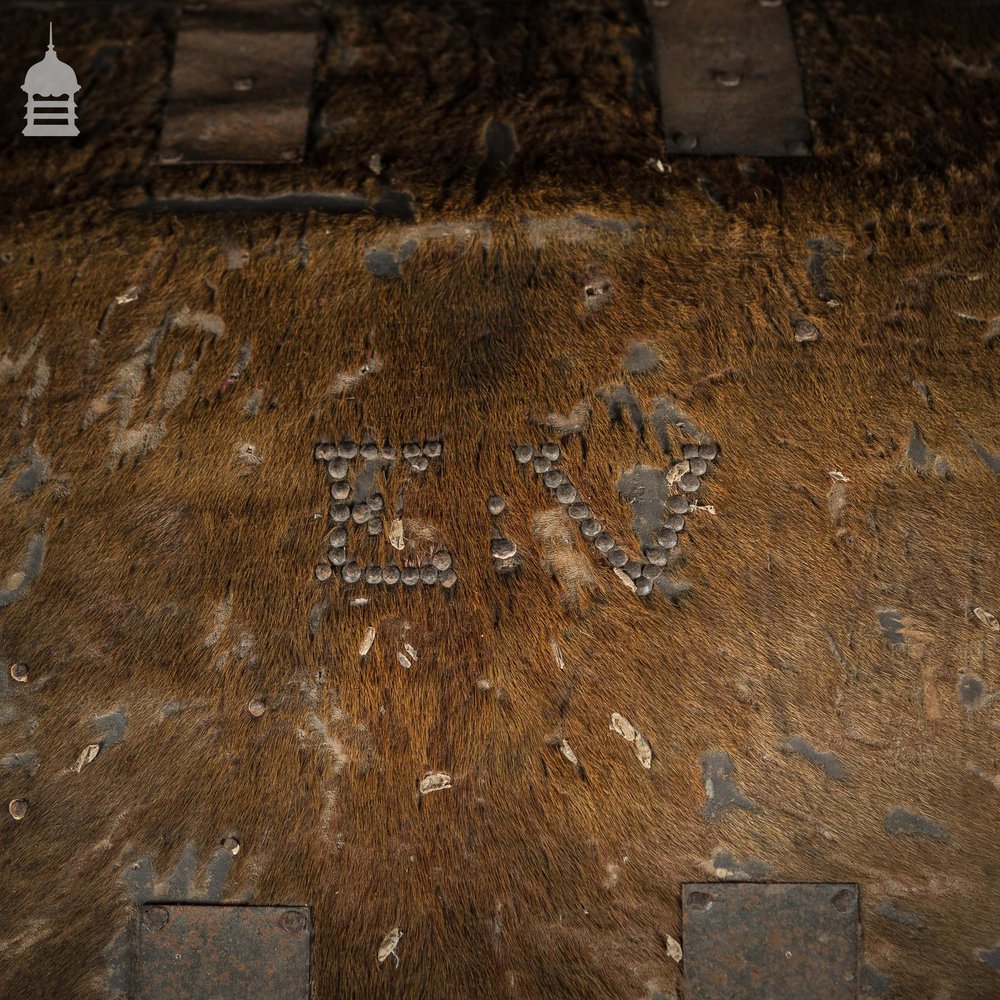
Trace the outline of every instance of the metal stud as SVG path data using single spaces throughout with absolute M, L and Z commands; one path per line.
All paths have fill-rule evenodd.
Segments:
M 351 514 L 353 521 L 358 524 L 366 524 L 371 518 L 371 510 L 366 502 L 359 502 L 353 506 Z
M 336 504 L 331 507 L 330 512 L 330 519 L 335 523 L 340 523 L 345 522 L 351 518 L 351 510 L 346 504 Z
M 347 476 L 349 469 L 349 464 L 346 459 L 338 457 L 330 460 L 327 465 L 327 472 L 331 479 L 338 480 L 342 480 Z
M 333 444 L 321 444 L 316 446 L 314 453 L 315 460 L 326 462 L 337 456 L 337 446 Z
M 707 473 L 708 467 L 706 460 L 699 457 L 695 457 L 690 460 L 690 467 L 691 473 L 699 477 L 703 476 Z
M 690 472 L 686 472 L 679 480 L 679 485 L 683 491 L 690 493 L 696 492 L 699 487 L 700 483 L 699 477 Z
M 431 559 L 431 563 L 433 567 L 442 572 L 450 568 L 452 564 L 452 556 L 447 550 L 441 549 L 434 553 Z
M 667 553 L 665 548 L 660 546 L 655 546 L 645 549 L 644 553 L 647 560 L 651 565 L 661 566 L 665 565 L 667 560 Z
M 328 542 L 331 548 L 347 546 L 348 533 L 346 527 L 340 527 L 332 530 L 329 535 Z
M 591 514 L 591 510 L 587 504 L 582 502 L 575 502 L 569 506 L 568 511 L 570 517 L 575 520 L 582 521 L 589 518 Z
M 643 564 L 634 560 L 628 560 L 623 567 L 622 567 L 627 575 L 634 580 L 638 579 L 642 572 L 643 568 Z
M 429 458 L 435 458 L 440 457 L 443 451 L 443 445 L 441 441 L 437 440 L 433 440 L 425 443 L 423 447 L 423 454 Z
M 28 681 L 28 667 L 23 663 L 13 663 L 10 668 L 10 675 L 15 682 L 24 683 Z
M 501 559 L 507 559 L 512 557 L 516 554 L 517 550 L 516 546 L 513 541 L 505 537 L 504 538 L 494 539 L 491 543 L 491 554 L 494 558 Z
M 602 530 L 600 522 L 592 518 L 587 518 L 580 523 L 580 529 L 582 534 L 589 539 L 594 539 L 599 535 Z
M 618 546 L 614 546 L 606 553 L 609 563 L 614 567 L 619 568 L 624 567 L 628 560 L 627 554 Z
M 26 800 L 22 799 L 14 799 L 9 802 L 8 809 L 10 815 L 16 821 L 21 821 L 26 816 L 28 809 L 28 804 Z
M 517 445 L 514 450 L 515 459 L 520 464 L 528 464 L 532 459 L 533 455 L 533 451 L 531 447 L 527 445 Z
M 384 499 L 382 495 L 378 493 L 374 493 L 368 498 L 367 503 L 369 508 L 373 513 L 382 511 L 384 507 Z
M 698 452 L 700 457 L 707 460 L 713 460 L 717 457 L 718 451 L 716 444 L 712 443 L 699 446 Z
M 565 482 L 555 489 L 555 497 L 563 504 L 571 504 L 578 498 L 578 494 L 574 486 L 570 482 Z
M 357 457 L 358 453 L 358 447 L 356 443 L 349 440 L 345 440 L 338 445 L 337 452 L 340 457 L 347 459 L 353 459 Z
M 685 518 L 681 515 L 674 514 L 665 520 L 664 525 L 667 529 L 677 532 L 684 530 L 686 523 Z
M 457 575 L 453 569 L 449 569 L 442 573 L 440 579 L 441 585 L 447 589 L 449 589 L 453 587 L 457 581 Z
M 657 537 L 658 547 L 664 550 L 669 550 L 675 548 L 678 543 L 678 537 L 676 531 L 667 529 L 659 533 Z
M 343 567 L 346 563 L 346 548 L 342 547 L 338 547 L 329 549 L 328 556 L 329 563 L 336 567 Z
M 255 718 L 260 718 L 264 713 L 266 709 L 265 703 L 259 699 L 253 699 L 248 703 L 247 708 L 250 714 Z
M 316 579 L 321 582 L 329 580 L 332 575 L 332 569 L 330 563 L 326 561 L 324 561 L 317 564 L 314 571 Z
M 379 517 L 372 517 L 367 523 L 367 531 L 369 536 L 374 537 L 380 536 L 383 531 L 383 520 Z
M 422 454 L 422 449 L 420 445 L 411 442 L 409 443 L 405 443 L 402 447 L 403 458 L 411 460 Z
M 689 503 L 686 498 L 680 495 L 676 495 L 667 497 L 666 506 L 669 511 L 674 514 L 686 514 L 690 508 Z
M 565 477 L 558 469 L 551 469 L 543 475 L 543 483 L 547 488 L 554 489 L 565 481 Z
M 383 568 L 382 573 L 383 583 L 387 585 L 394 585 L 400 581 L 400 568 L 394 564 L 391 564 Z
M 395 461 L 398 457 L 398 451 L 393 445 L 386 445 L 381 449 L 380 456 L 383 460 L 390 461 Z
M 685 444 L 682 448 L 682 454 L 684 459 L 690 459 L 698 456 L 698 445 L 694 444 Z
M 611 535 L 601 531 L 594 539 L 595 546 L 601 553 L 608 553 L 615 545 L 614 539 Z
M 332 498 L 339 501 L 347 499 L 352 492 L 349 483 L 345 480 L 340 480 L 331 484 L 330 493 Z
M 411 468 L 414 472 L 421 473 L 427 470 L 429 466 L 429 461 L 427 457 L 423 455 L 419 455 L 410 462 Z
M 346 583 L 351 584 L 356 583 L 360 580 L 362 573 L 360 566 L 354 562 L 345 564 L 341 572 L 342 580 Z
M 560 449 L 558 445 L 554 443 L 544 443 L 541 448 L 542 455 L 552 461 L 558 460 L 560 456 Z
M 423 584 L 428 585 L 432 585 L 436 583 L 438 579 L 438 570 L 432 565 L 425 565 L 420 568 L 420 577 Z
M 650 580 L 654 580 L 660 577 L 663 572 L 663 568 L 660 566 L 652 564 L 648 564 L 644 567 L 643 574 L 644 577 Z
M 418 567 L 403 567 L 401 571 L 401 579 L 403 584 L 407 586 L 412 586 L 419 582 L 420 574 Z
M 381 584 L 383 576 L 381 567 L 372 565 L 366 568 L 364 574 L 365 583 L 371 585 Z
M 492 515 L 496 516 L 503 512 L 506 506 L 504 498 L 495 495 L 488 498 L 487 503 L 488 512 Z
M 638 596 L 643 597 L 649 596 L 651 593 L 653 588 L 653 584 L 651 580 L 644 576 L 641 576 L 635 580 L 635 591 Z
M 362 458 L 368 461 L 378 458 L 380 453 L 380 449 L 378 445 L 373 442 L 367 442 L 361 445 L 360 452 Z
M 540 454 L 532 459 L 532 464 L 534 471 L 538 474 L 542 474 L 551 470 L 551 461 Z

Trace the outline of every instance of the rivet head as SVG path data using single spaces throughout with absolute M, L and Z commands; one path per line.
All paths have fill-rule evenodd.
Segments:
M 236 837 L 231 836 L 224 838 L 221 842 L 222 848 L 235 856 L 239 853 L 241 846 L 239 841 Z
M 393 563 L 383 568 L 382 575 L 384 584 L 392 586 L 399 582 L 400 578 L 400 568 Z
M 613 567 L 620 568 L 624 566 L 628 562 L 628 558 L 625 552 L 617 546 L 613 546 L 606 554 L 609 562 Z
M 487 508 L 490 514 L 496 516 L 503 512 L 505 508 L 505 502 L 503 498 L 499 496 L 490 496 L 487 501 Z
M 637 595 L 643 597 L 648 596 L 652 591 L 653 585 L 652 581 L 644 576 L 640 576 L 635 582 L 635 590 Z
M 420 581 L 420 570 L 416 567 L 408 566 L 401 569 L 401 580 L 405 586 L 414 586 Z
M 326 582 L 332 577 L 332 568 L 329 562 L 324 561 L 317 564 L 314 571 L 316 579 L 321 582 Z
M 438 570 L 442 572 L 450 568 L 452 564 L 452 555 L 447 551 L 442 549 L 433 554 L 431 561 L 432 565 Z
M 714 78 L 722 87 L 732 88 L 737 86 L 741 83 L 743 78 L 741 73 L 733 71 L 719 71 L 714 74 Z
M 699 478 L 690 471 L 681 476 L 678 484 L 684 492 L 693 493 L 699 488 L 700 482 Z
M 281 921 L 282 927 L 290 933 L 298 933 L 305 929 L 306 923 L 304 916 L 300 912 L 293 910 L 289 910 L 282 914 Z
M 28 804 L 26 800 L 22 799 L 14 799 L 9 802 L 8 809 L 10 815 L 16 821 L 22 820 L 25 816 L 28 810 Z
M 143 926 L 151 930 L 159 930 L 166 926 L 169 921 L 169 912 L 164 906 L 148 906 L 143 909 L 142 918 Z
M 360 566 L 354 562 L 344 565 L 341 572 L 341 576 L 344 583 L 351 584 L 356 583 L 360 580 L 362 573 Z
M 444 588 L 449 589 L 453 587 L 457 581 L 457 575 L 453 569 L 450 569 L 441 574 L 440 580 L 441 584 Z
M 519 445 L 515 447 L 514 452 L 516 461 L 521 464 L 526 464 L 530 462 L 533 456 L 533 449 L 527 445 Z
M 247 709 L 253 718 L 259 718 L 264 714 L 266 707 L 263 701 L 257 699 L 253 699 L 248 704 Z
M 543 456 L 551 461 L 555 461 L 559 459 L 560 455 L 560 449 L 558 445 L 554 443 L 544 443 L 541 449 Z
M 491 553 L 494 558 L 503 559 L 507 559 L 512 557 L 516 554 L 517 550 L 516 546 L 513 541 L 507 538 L 494 539 L 491 543 Z
M 15 663 L 10 668 L 10 674 L 13 679 L 18 682 L 23 683 L 27 682 L 28 678 L 28 669 L 26 665 L 22 663 Z

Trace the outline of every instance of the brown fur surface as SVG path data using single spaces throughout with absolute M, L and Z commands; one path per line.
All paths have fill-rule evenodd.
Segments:
M 314 162 L 282 171 L 151 171 L 152 137 L 120 121 L 121 159 L 88 178 L 86 143 L 59 168 L 48 148 L 3 151 L 11 212 L 0 237 L 0 619 L 0 795 L 28 801 L 27 815 L 0 823 L 0 996 L 129 996 L 134 903 L 154 897 L 311 905 L 316 998 L 683 998 L 683 964 L 672 959 L 682 881 L 722 878 L 859 882 L 866 996 L 974 1000 L 998 995 L 1000 722 L 998 338 L 996 120 L 985 103 L 998 36 L 928 15 L 922 37 L 903 12 L 804 4 L 795 16 L 820 155 L 806 163 L 680 161 L 658 173 L 655 100 L 630 75 L 644 31 L 628 6 L 577 3 L 518 22 L 469 7 L 403 7 L 382 37 L 359 6 L 342 16 L 321 69 L 320 95 L 365 123 L 318 144 Z M 460 576 L 456 587 L 349 589 L 312 575 L 324 548 L 328 491 L 314 445 L 367 433 L 392 445 L 439 436 L 445 452 L 421 478 L 397 470 L 384 486 L 389 507 L 400 500 L 410 562 L 445 544 Z M 634 467 L 663 468 L 698 431 L 721 449 L 668 572 L 675 598 L 632 595 L 512 456 L 511 446 L 561 438 L 567 471 L 608 529 L 634 552 L 633 511 L 617 486 Z M 396 163 L 390 187 L 413 195 L 414 217 L 150 217 L 118 210 L 150 193 L 333 186 L 384 195 L 366 163 L 375 151 Z M 146 77 L 150 113 L 170 36 L 152 31 L 121 56 L 123 79 Z M 486 185 L 481 140 L 489 116 L 512 124 L 518 152 Z M 497 523 L 519 548 L 519 572 L 497 574 L 489 543 Z M 132 24 L 80 23 L 80 52 Z M 373 249 L 393 254 L 397 276 L 377 277 L 365 263 Z M 372 562 L 396 552 L 385 537 L 366 543 Z M 686 432 L 664 417 L 664 399 L 689 418 Z M 912 45 L 882 64 L 894 32 Z M 432 773 L 448 774 L 451 787 L 419 790 Z M 112 100 L 95 75 L 90 107 Z M 507 502 L 497 519 L 485 507 L 492 494 Z

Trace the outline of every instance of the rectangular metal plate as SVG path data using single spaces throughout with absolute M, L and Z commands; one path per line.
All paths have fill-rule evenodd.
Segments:
M 650 13 L 654 34 L 662 116 L 668 153 L 777 156 L 807 155 L 810 148 L 810 125 L 805 111 L 799 67 L 788 13 L 781 0 L 651 0 Z
M 305 149 L 317 39 L 318 13 L 306 3 L 282 0 L 254 3 L 250 0 L 219 0 L 184 14 L 179 28 L 161 141 L 160 163 L 209 162 L 293 162 L 301 159 Z
M 272 1000 L 309 1000 L 311 921 L 308 907 L 221 905 L 177 905 L 153 903 L 141 907 L 139 939 L 139 1000 Z
M 855 1000 L 858 990 L 858 886 L 851 884 L 758 884 L 733 882 L 683 884 L 683 938 L 685 981 L 690 1000 Z

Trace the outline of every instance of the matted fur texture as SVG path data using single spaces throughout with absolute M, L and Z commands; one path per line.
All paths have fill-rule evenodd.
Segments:
M 97 1000 L 131 995 L 135 902 L 154 899 L 310 904 L 316 998 L 476 998 L 655 1000 L 684 996 L 678 885 L 707 878 L 860 883 L 864 996 L 948 1000 L 995 997 L 1000 989 L 1000 671 L 998 267 L 995 120 L 978 100 L 993 68 L 976 62 L 990 41 L 943 24 L 933 44 L 954 46 L 935 93 L 960 99 L 919 179 L 899 133 L 871 135 L 833 112 L 837 80 L 806 76 L 821 155 L 805 164 L 677 161 L 669 176 L 645 162 L 655 151 L 655 105 L 568 58 L 587 30 L 540 16 L 551 64 L 585 82 L 552 133 L 575 136 L 572 162 L 558 163 L 555 145 L 507 95 L 518 150 L 505 169 L 475 145 L 444 181 L 457 131 L 419 163 L 400 152 L 393 184 L 414 194 L 414 221 L 358 217 L 150 217 L 117 211 L 135 177 L 87 196 L 83 160 L 70 163 L 59 210 L 19 211 L 0 230 L 0 524 L 0 793 L 28 810 L 0 824 L 0 996 Z M 445 452 L 420 476 L 397 470 L 384 486 L 388 508 L 401 500 L 406 560 L 423 563 L 438 540 L 454 555 L 457 587 L 353 588 L 314 579 L 328 529 L 329 482 L 312 455 L 317 443 L 368 434 L 384 444 L 440 437 Z M 599 558 L 540 483 L 513 460 L 514 444 L 560 440 L 567 471 L 608 529 L 637 553 L 632 508 L 618 486 L 634 468 L 663 469 L 695 435 L 654 418 L 667 398 L 720 453 L 667 571 L 673 596 L 636 597 Z M 805 65 L 832 69 L 837 40 L 907 31 L 904 12 L 887 22 L 813 4 L 796 21 Z M 375 124 L 340 180 L 346 186 L 382 141 L 410 153 L 420 126 L 386 139 Z M 217 193 L 233 177 L 277 191 L 279 179 L 202 169 L 173 176 Z M 494 526 L 518 545 L 520 572 L 498 575 L 489 547 Z M 413 9 L 415 39 L 435 37 L 440 15 Z M 574 4 L 617 33 L 611 4 Z M 491 37 L 455 17 L 475 54 Z M 897 92 L 911 140 L 924 118 Z M 26 170 L 16 205 L 40 208 Z M 918 67 L 938 58 L 929 41 L 911 47 Z M 513 52 L 521 35 L 512 26 L 495 44 Z M 414 48 L 393 69 L 425 66 Z M 44 148 L 23 162 L 56 169 Z M 485 505 L 492 494 L 507 502 L 495 519 Z M 140 135 L 128 156 L 153 155 Z M 489 104 L 486 82 L 469 106 Z M 326 72 L 348 72 L 328 53 Z

